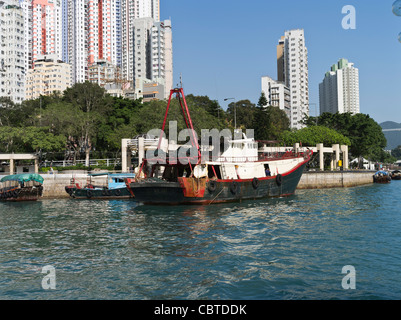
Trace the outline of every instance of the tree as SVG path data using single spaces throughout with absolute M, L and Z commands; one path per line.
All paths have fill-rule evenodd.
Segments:
M 203 109 L 211 115 L 217 118 L 224 117 L 224 111 L 219 104 L 217 100 L 212 100 L 207 96 L 195 96 L 192 94 L 190 94 L 186 96 L 186 100 L 188 104 L 193 104 Z
M 60 151 L 65 149 L 66 138 L 62 135 L 56 135 L 49 133 L 47 127 L 8 127 L 4 126 L 0 128 L 0 152 L 11 153 L 11 152 L 20 153 L 24 153 L 39 152 L 40 150 L 47 151 Z
M 138 134 L 148 133 L 151 129 L 161 129 L 167 106 L 167 101 L 151 101 L 143 104 L 143 106 L 136 112 L 132 115 L 131 124 L 136 130 Z M 224 128 L 224 122 L 215 117 L 205 110 L 203 106 L 195 103 L 195 99 L 186 99 L 194 128 L 200 138 L 201 129 L 216 129 L 220 130 Z M 181 107 L 176 99 L 172 99 L 169 111 L 167 118 L 165 131 L 166 135 L 169 135 L 169 121 L 177 121 L 177 128 L 178 132 L 186 128 L 186 124 L 182 114 Z
M 50 132 L 56 135 L 63 135 L 66 139 L 65 150 L 66 148 L 66 155 L 68 158 L 71 154 L 74 164 L 77 159 L 77 157 L 84 144 L 84 140 L 83 140 L 85 128 L 85 113 L 76 105 L 65 102 L 58 102 L 48 106 L 45 110 L 42 111 L 42 124 L 48 127 Z
M 233 128 L 236 121 L 237 128 L 246 129 L 253 129 L 254 118 L 257 111 L 257 107 L 252 103 L 248 100 L 242 100 L 235 102 L 231 102 L 228 106 L 226 114 L 228 122 L 232 124 Z
M 391 151 L 391 155 L 397 159 L 399 159 L 397 160 L 401 159 L 401 145 L 400 145 L 396 148 L 395 148 Z
M 313 126 L 311 127 L 307 127 L 299 130 L 293 131 L 286 131 L 281 134 L 280 139 L 286 145 L 293 145 L 296 143 L 300 143 L 304 146 L 309 146 L 313 147 L 322 142 L 325 145 L 330 146 L 334 144 L 346 145 L 351 146 L 351 142 L 349 138 L 339 133 L 333 129 L 321 126 Z
M 106 117 L 106 121 L 100 124 L 98 129 L 97 146 L 103 150 L 107 150 L 115 152 L 119 151 L 121 148 L 121 139 L 133 137 L 138 133 L 136 126 L 131 123 L 132 116 L 139 111 L 143 106 L 140 100 L 134 100 L 118 97 L 114 97 L 112 107 L 109 111 Z
M 253 127 L 255 130 L 255 138 L 258 140 L 277 140 L 281 135 L 283 131 L 289 130 L 290 122 L 285 112 L 277 107 L 269 106 L 267 107 L 258 107 L 254 118 L 254 122 Z
M 89 166 L 89 158 L 90 152 L 94 146 L 97 136 L 97 131 L 100 125 L 106 120 L 106 116 L 111 108 L 113 101 L 112 97 L 106 94 L 105 89 L 96 84 L 87 81 L 83 83 L 76 83 L 73 87 L 65 89 L 64 94 L 63 101 L 70 103 L 78 107 L 82 112 L 82 116 L 81 135 L 78 140 L 81 148 L 85 151 L 86 157 L 86 166 Z
M 266 106 L 268 105 L 268 101 L 265 95 L 264 91 L 262 91 L 261 94 L 260 98 L 259 98 L 257 106 L 261 108 Z
M 383 158 L 382 150 L 386 147 L 387 143 L 386 139 L 379 124 L 375 121 L 369 115 L 363 114 L 339 113 L 334 114 L 330 113 L 323 113 L 317 120 L 319 126 L 324 126 L 333 129 L 349 138 L 351 142 L 350 153 L 355 157 L 362 157 L 367 158 L 373 161 Z

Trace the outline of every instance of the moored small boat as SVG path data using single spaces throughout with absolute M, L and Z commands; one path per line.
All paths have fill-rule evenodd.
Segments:
M 66 192 L 74 199 L 128 199 L 133 198 L 133 195 L 127 187 L 125 183 L 125 179 L 133 179 L 135 176 L 135 174 L 123 173 L 119 174 L 103 173 L 96 173 L 94 174 L 89 174 L 88 179 L 86 185 L 82 185 L 77 179 L 73 178 L 70 185 L 65 187 Z M 92 180 L 97 177 L 104 177 L 107 179 L 100 185 Z
M 390 183 L 392 179 L 389 173 L 385 171 L 382 170 L 377 172 L 373 175 L 373 182 L 376 183 Z
M 391 179 L 394 180 L 401 180 L 401 171 L 399 170 L 395 170 L 391 172 Z
M 10 175 L 3 177 L 0 181 L 0 201 L 35 201 L 39 199 L 42 195 L 43 191 L 43 177 L 38 174 L 27 174 L 20 174 Z

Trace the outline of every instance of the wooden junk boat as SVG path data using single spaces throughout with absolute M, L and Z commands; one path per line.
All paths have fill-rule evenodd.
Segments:
M 0 181 L 0 201 L 35 201 L 39 199 L 42 195 L 43 191 L 43 177 L 38 174 L 19 174 L 4 176 Z
M 392 179 L 389 173 L 385 171 L 381 170 L 379 171 L 377 171 L 373 176 L 373 182 L 376 183 L 390 183 Z
M 301 153 L 287 152 L 278 156 L 267 156 L 258 152 L 258 142 L 253 139 L 248 138 L 243 134 L 241 139 L 228 140 L 228 147 L 216 157 L 202 162 L 201 151 L 194 133 L 191 144 L 197 151 L 196 163 L 192 164 L 189 158 L 186 165 L 178 158 L 166 157 L 167 161 L 160 161 L 155 164 L 155 159 L 143 159 L 140 169 L 135 179 L 126 179 L 127 186 L 134 196 L 136 201 L 143 204 L 161 204 L 165 205 L 188 204 L 206 204 L 239 201 L 249 199 L 257 199 L 269 197 L 278 197 L 289 196 L 294 194 L 305 167 L 312 155 L 312 151 Z M 194 130 L 182 88 L 171 90 L 163 125 L 162 132 L 164 132 L 167 114 L 169 109 L 172 95 L 176 94 L 182 109 L 187 128 Z M 159 155 L 164 152 L 158 148 L 154 153 Z M 160 135 L 158 147 L 162 144 Z
M 71 180 L 70 185 L 66 186 L 65 190 L 72 198 L 77 199 L 128 199 L 134 197 L 127 188 L 125 181 L 126 178 L 134 178 L 136 174 L 123 173 L 119 174 L 105 173 L 93 173 L 88 175 L 88 177 L 86 185 L 82 185 L 77 179 L 73 178 Z M 105 180 L 103 184 L 98 184 L 92 179 L 97 177 L 105 177 Z

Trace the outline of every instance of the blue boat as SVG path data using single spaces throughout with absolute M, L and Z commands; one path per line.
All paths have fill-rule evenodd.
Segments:
M 377 171 L 373 176 L 373 182 L 376 183 L 390 183 L 392 179 L 391 178 L 390 174 L 388 172 L 381 170 L 379 171 Z
M 71 184 L 65 187 L 66 192 L 74 199 L 129 199 L 134 197 L 131 191 L 127 187 L 125 180 L 126 178 L 133 179 L 135 176 L 135 174 L 125 173 L 118 174 L 104 173 L 96 173 L 92 174 L 89 174 L 87 183 L 84 187 L 76 178 L 71 179 Z M 106 182 L 101 185 L 97 185 L 91 180 L 96 177 L 103 177 L 104 175 Z

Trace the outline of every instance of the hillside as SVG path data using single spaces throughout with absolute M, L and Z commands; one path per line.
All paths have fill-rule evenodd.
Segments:
M 387 145 L 386 150 L 391 150 L 395 148 L 400 145 L 401 145 L 401 130 L 399 131 L 384 131 L 384 134 L 387 140 Z M 381 128 L 386 130 L 391 129 L 401 129 L 401 123 L 397 123 L 392 121 L 387 121 L 380 124 Z

